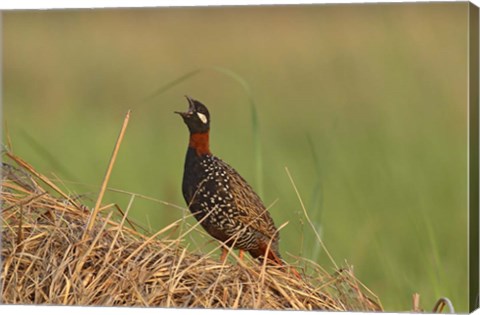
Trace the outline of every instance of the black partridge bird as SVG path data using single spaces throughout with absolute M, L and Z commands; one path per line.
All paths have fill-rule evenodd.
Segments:
M 187 96 L 189 107 L 187 112 L 175 112 L 182 117 L 189 130 L 190 135 L 184 168 L 182 188 L 184 198 L 190 210 L 206 231 L 215 238 L 223 242 L 229 247 L 233 247 L 240 250 L 240 258 L 243 258 L 243 251 L 247 251 L 255 258 L 262 258 L 266 256 L 276 264 L 283 264 L 279 251 L 279 234 L 270 215 L 259 197 L 245 180 L 229 165 L 211 153 L 209 147 L 210 114 L 205 105 Z M 226 258 L 227 250 L 222 248 L 222 261 Z M 271 241 L 268 253 L 266 251 Z

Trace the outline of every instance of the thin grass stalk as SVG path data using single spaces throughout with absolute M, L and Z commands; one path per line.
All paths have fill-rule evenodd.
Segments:
M 316 236 L 318 241 L 321 245 L 323 249 L 336 269 L 338 269 L 338 266 L 326 247 L 323 242 L 323 241 L 318 233 L 309 216 L 302 199 L 294 181 L 287 167 L 285 169 L 293 187 L 301 206 L 304 213 L 305 217 L 310 225 Z
M 100 207 L 111 173 L 122 141 L 129 121 L 131 110 L 128 110 L 118 137 L 107 169 L 96 203 L 91 216 L 88 221 L 86 231 L 85 229 L 84 237 L 89 234 L 94 224 L 97 215 L 99 211 Z

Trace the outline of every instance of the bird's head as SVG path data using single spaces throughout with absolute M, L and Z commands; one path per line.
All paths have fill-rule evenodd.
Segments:
M 188 101 L 189 105 L 187 112 L 181 112 L 175 111 L 175 113 L 180 115 L 183 119 L 186 125 L 188 126 L 190 133 L 194 134 L 195 133 L 205 133 L 209 131 L 210 125 L 210 115 L 207 107 L 200 102 L 191 98 L 187 95 L 186 97 Z

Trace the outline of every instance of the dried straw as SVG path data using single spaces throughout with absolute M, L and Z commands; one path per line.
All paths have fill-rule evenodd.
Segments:
M 15 155 L 7 155 L 19 167 L 3 164 L 1 200 L 2 218 L 2 246 L 1 257 L 3 266 L 0 278 L 2 303 L 116 306 L 142 306 L 220 308 L 246 308 L 265 309 L 382 311 L 379 300 L 355 278 L 350 267 L 330 274 L 313 262 L 303 260 L 305 267 L 294 266 L 303 275 L 300 280 L 287 268 L 259 264 L 251 259 L 235 263 L 219 262 L 216 251 L 202 255 L 190 252 L 182 244 L 182 238 L 170 239 L 164 235 L 177 226 L 177 222 L 171 223 L 154 235 L 146 235 L 124 225 L 133 197 L 121 221 L 112 219 L 112 215 L 116 209 L 114 205 L 103 206 L 92 227 L 88 238 L 82 240 L 92 211 L 58 188 L 53 182 Z M 308 276 L 305 270 L 312 270 Z

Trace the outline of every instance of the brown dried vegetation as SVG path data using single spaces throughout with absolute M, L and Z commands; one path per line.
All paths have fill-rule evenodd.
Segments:
M 86 229 L 92 216 L 92 211 L 60 189 L 48 178 L 34 170 L 30 165 L 14 155 L 8 153 L 8 164 L 3 164 L 1 199 L 2 219 L 2 266 L 0 282 L 2 303 L 115 306 L 148 306 L 171 307 L 281 309 L 382 311 L 381 305 L 377 298 L 354 277 L 351 267 L 329 273 L 312 261 L 302 260 L 303 266 L 294 266 L 302 275 L 302 280 L 295 277 L 289 269 L 260 264 L 249 259 L 241 262 L 234 253 L 229 253 L 237 262 L 219 262 L 216 251 L 201 255 L 190 252 L 182 245 L 185 233 L 175 240 L 164 235 L 177 226 L 178 222 L 172 223 L 154 235 L 146 235 L 125 224 L 128 220 L 126 214 L 116 220 L 111 217 L 119 208 L 113 205 L 101 206 L 91 229 Z

